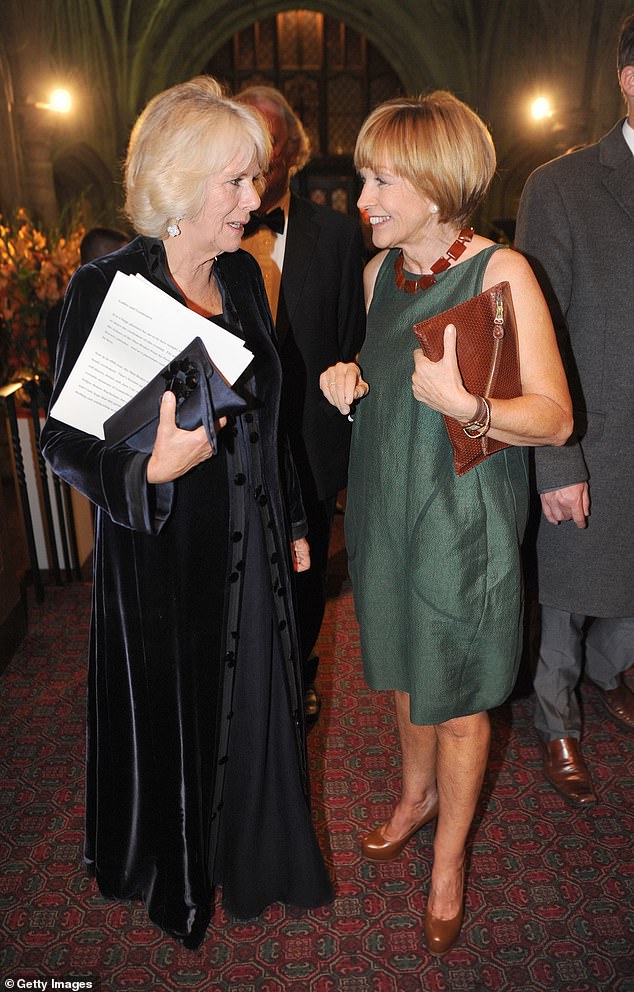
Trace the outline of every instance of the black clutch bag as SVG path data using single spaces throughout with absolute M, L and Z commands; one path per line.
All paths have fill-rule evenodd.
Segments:
M 202 340 L 196 336 L 190 344 L 128 402 L 104 422 L 104 436 L 107 445 L 112 446 L 123 442 L 141 452 L 151 452 L 156 437 L 161 399 L 167 389 L 175 394 L 177 403 L 176 416 L 177 426 L 190 431 L 204 425 L 212 451 L 216 452 L 216 434 L 214 424 L 221 416 L 236 416 L 246 409 L 247 403 L 226 382 L 211 360 Z

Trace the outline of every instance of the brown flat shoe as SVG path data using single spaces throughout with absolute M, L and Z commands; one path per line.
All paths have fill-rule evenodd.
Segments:
M 619 684 L 615 689 L 605 690 L 595 684 L 596 689 L 603 704 L 613 719 L 630 730 L 634 730 L 634 694 L 621 676 Z
M 550 741 L 540 741 L 543 754 L 543 770 L 546 778 L 568 801 L 577 805 L 584 805 L 597 802 L 597 798 L 592 785 L 590 774 L 582 756 L 578 740 L 572 736 Z
M 386 862 L 396 859 L 413 836 L 426 824 L 437 817 L 438 811 L 437 801 L 432 808 L 401 838 L 396 841 L 387 841 L 383 834 L 384 825 L 378 827 L 362 839 L 361 845 L 364 856 L 371 860 L 379 862 Z

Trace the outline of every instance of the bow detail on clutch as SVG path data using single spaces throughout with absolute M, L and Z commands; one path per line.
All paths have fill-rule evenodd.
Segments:
M 214 366 L 201 338 L 194 338 L 177 356 L 127 403 L 104 423 L 104 434 L 107 446 L 124 443 L 138 451 L 148 452 L 152 450 L 156 436 L 163 393 L 170 389 L 177 397 L 177 427 L 187 430 L 194 430 L 204 425 L 212 451 L 216 451 L 216 421 L 225 416 L 238 416 L 247 409 L 247 401 L 233 390 Z
M 198 384 L 199 371 L 186 356 L 175 360 L 162 370 L 161 375 L 166 382 L 165 389 L 174 393 L 179 405 L 190 396 Z

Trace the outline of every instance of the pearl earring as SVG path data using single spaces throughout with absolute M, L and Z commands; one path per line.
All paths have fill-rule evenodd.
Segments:
M 181 230 L 179 226 L 178 221 L 182 220 L 183 216 L 182 215 L 175 218 L 175 222 L 167 225 L 167 233 L 169 237 L 177 237 L 181 234 Z
M 431 208 L 431 212 L 435 214 L 439 213 L 439 209 L 438 205 L 434 204 L 432 204 Z

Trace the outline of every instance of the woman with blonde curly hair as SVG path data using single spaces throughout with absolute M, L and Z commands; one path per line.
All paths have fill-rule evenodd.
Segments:
M 269 162 L 270 138 L 255 112 L 224 97 L 213 78 L 200 77 L 155 96 L 133 127 L 125 169 L 128 217 L 140 235 L 125 248 L 80 268 L 70 283 L 62 314 L 54 402 L 76 361 L 115 273 L 140 274 L 179 302 L 240 336 L 255 358 L 234 387 L 244 400 L 244 413 L 219 424 L 215 451 L 203 426 L 191 431 L 177 427 L 175 393 L 164 392 L 154 448 L 146 455 L 123 443 L 113 446 L 49 417 L 42 434 L 44 454 L 55 471 L 92 500 L 96 507 L 93 614 L 89 667 L 85 860 L 103 895 L 144 901 L 151 921 L 192 949 L 201 944 L 213 911 L 213 886 L 222 885 L 224 907 L 238 918 L 254 917 L 276 900 L 310 908 L 330 899 L 331 888 L 312 827 L 309 807 L 297 634 L 290 589 L 293 570 L 309 567 L 305 516 L 289 461 L 283 472 L 278 453 L 287 449 L 277 434 L 281 370 L 259 266 L 239 247 L 245 223 L 259 204 L 260 177 Z

